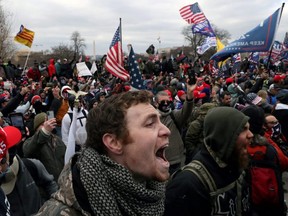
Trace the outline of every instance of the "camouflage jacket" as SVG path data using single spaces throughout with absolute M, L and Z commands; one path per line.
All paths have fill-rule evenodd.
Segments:
M 69 162 L 64 168 L 62 172 L 59 177 L 58 182 L 59 186 L 59 190 L 53 194 L 52 195 L 50 199 L 51 200 L 46 201 L 39 211 L 36 215 L 47 216 L 53 215 L 62 216 L 76 216 L 83 215 L 88 216 L 92 215 L 82 209 L 77 200 L 73 190 L 72 179 L 72 161 L 77 161 L 73 159 L 69 161 Z M 72 157 L 76 159 L 76 156 Z

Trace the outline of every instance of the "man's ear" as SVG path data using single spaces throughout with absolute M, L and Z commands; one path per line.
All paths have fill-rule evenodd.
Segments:
M 103 135 L 102 140 L 108 151 L 109 152 L 113 153 L 117 155 L 122 154 L 122 144 L 116 137 L 116 135 L 108 133 L 107 133 Z

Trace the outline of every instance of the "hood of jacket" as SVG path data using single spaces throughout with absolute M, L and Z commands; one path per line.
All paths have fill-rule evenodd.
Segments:
M 248 122 L 249 118 L 241 112 L 231 107 L 215 107 L 209 111 L 205 117 L 204 122 L 204 141 L 205 145 L 213 151 L 216 157 L 225 163 L 227 163 L 231 160 L 231 156 L 233 151 L 235 147 L 235 144 L 239 134 L 242 132 L 245 125 Z
M 50 64 L 54 65 L 55 63 L 54 59 L 50 59 L 49 62 Z

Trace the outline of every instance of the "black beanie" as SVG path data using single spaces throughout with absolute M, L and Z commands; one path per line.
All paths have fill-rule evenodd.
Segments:
M 264 131 L 263 127 L 265 120 L 264 111 L 262 108 L 255 105 L 250 105 L 246 107 L 241 111 L 247 116 L 250 117 L 249 121 L 248 121 L 250 125 L 250 130 L 253 134 L 257 134 L 264 135 Z

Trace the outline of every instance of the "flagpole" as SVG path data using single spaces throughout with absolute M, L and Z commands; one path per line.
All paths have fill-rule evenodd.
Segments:
M 120 36 L 121 48 L 122 50 L 122 20 L 123 19 L 119 18 L 120 24 L 119 23 L 120 29 Z
M 28 55 L 27 55 L 25 63 L 23 69 L 22 74 L 24 74 L 25 69 L 27 65 L 28 60 L 31 52 L 31 49 L 29 49 Z
M 93 42 L 93 51 L 94 59 L 96 62 L 96 52 L 95 43 L 95 39 Z

